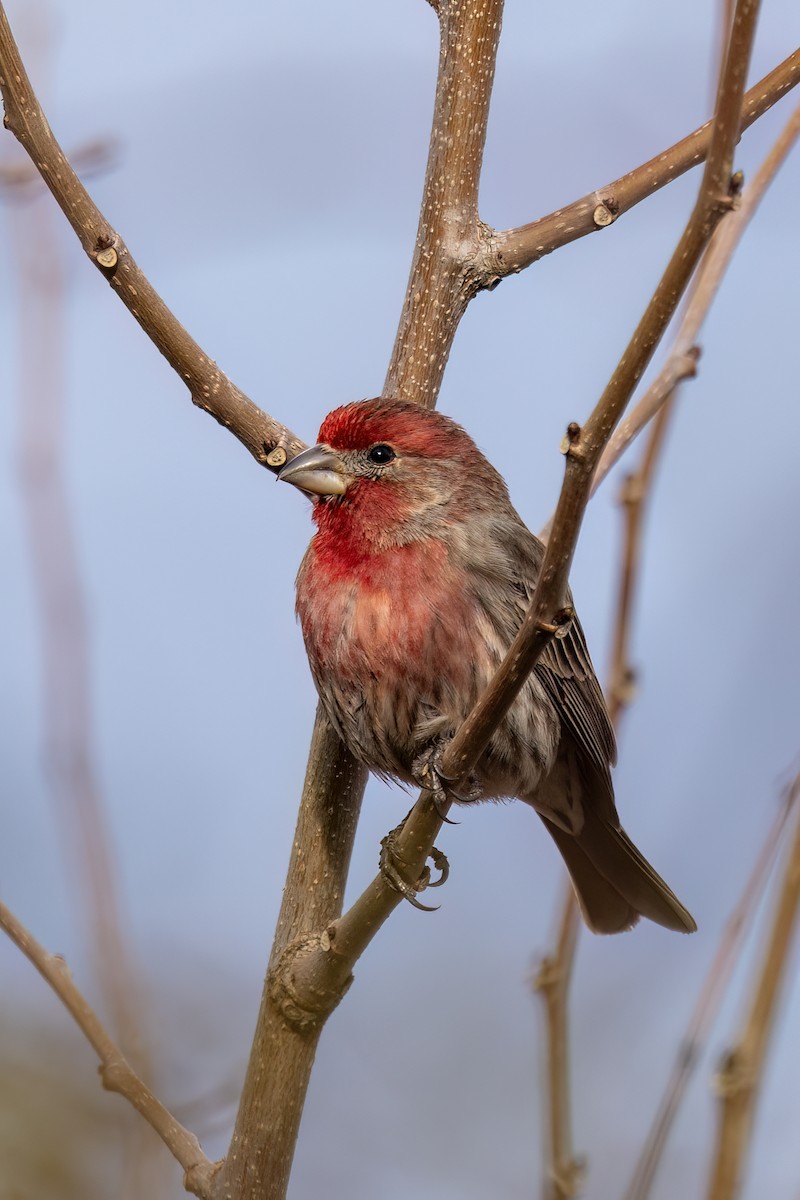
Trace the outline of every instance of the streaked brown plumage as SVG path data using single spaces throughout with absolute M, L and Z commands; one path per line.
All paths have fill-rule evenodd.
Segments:
M 379 399 L 352 404 L 331 413 L 320 428 L 320 444 L 288 463 L 280 477 L 313 494 L 316 531 L 297 579 L 297 607 L 315 684 L 330 720 L 353 754 L 377 774 L 413 784 L 412 763 L 427 749 L 456 731 L 502 660 L 529 606 L 544 551 L 512 507 L 505 483 L 462 428 L 445 416 L 407 403 Z M 483 798 L 518 797 L 536 809 L 565 859 L 587 924 L 598 933 L 630 929 L 641 914 L 669 928 L 691 932 L 695 921 L 625 835 L 618 821 L 610 773 L 615 757 L 615 739 L 578 619 L 563 638 L 551 642 L 479 761 L 474 772 Z

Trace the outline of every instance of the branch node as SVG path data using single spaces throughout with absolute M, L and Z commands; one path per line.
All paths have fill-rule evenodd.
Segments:
M 185 1170 L 183 1178 L 183 1186 L 186 1191 L 200 1197 L 210 1197 L 212 1193 L 212 1185 L 214 1178 L 224 1164 L 224 1159 L 212 1163 L 204 1159 L 192 1165 Z
M 353 979 L 351 973 L 342 981 L 331 982 L 330 974 L 321 977 L 314 969 L 314 958 L 320 950 L 329 952 L 331 948 L 331 932 L 328 928 L 323 935 L 308 934 L 289 943 L 274 966 L 268 971 L 267 984 L 271 1000 L 287 1026 L 302 1036 L 313 1035 L 324 1022 L 346 993 Z M 300 971 L 305 966 L 310 967 L 300 980 Z
M 731 198 L 738 199 L 742 193 L 744 185 L 744 174 L 742 170 L 738 170 L 732 173 L 729 183 L 729 194 Z
M 556 990 L 563 977 L 561 966 L 555 957 L 546 956 L 541 959 L 532 981 L 533 990 L 542 993 L 547 996 Z
M 607 202 L 602 202 L 596 206 L 593 212 L 593 220 L 595 225 L 599 228 L 607 227 L 615 221 L 616 215 Z
M 560 450 L 563 455 L 580 459 L 586 456 L 580 445 L 580 441 L 582 432 L 582 426 L 573 420 L 567 427 L 566 432 L 560 444 Z
M 755 1074 L 738 1049 L 734 1048 L 726 1053 L 723 1057 L 718 1071 L 714 1077 L 713 1084 L 715 1093 L 724 1100 L 734 1098 L 752 1089 Z
M 100 1064 L 97 1069 L 103 1089 L 111 1092 L 126 1095 L 131 1076 L 131 1070 L 126 1060 L 120 1055 L 115 1055 Z
M 287 450 L 281 445 L 276 445 L 269 451 L 266 443 L 264 443 L 264 450 L 265 456 L 264 461 L 266 465 L 276 470 L 282 467 L 287 461 Z
M 97 253 L 95 257 L 96 264 L 107 274 L 113 274 L 118 264 L 118 255 L 116 249 L 112 246 L 108 246 Z

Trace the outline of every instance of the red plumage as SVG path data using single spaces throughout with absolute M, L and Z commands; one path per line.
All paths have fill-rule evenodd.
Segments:
M 415 761 L 457 730 L 505 655 L 530 603 L 544 549 L 515 512 L 502 479 L 462 428 L 444 415 L 402 402 L 377 399 L 338 408 L 323 421 L 318 445 L 287 463 L 280 477 L 313 494 L 316 531 L 297 578 L 297 609 L 316 686 L 330 721 L 353 754 L 377 774 L 413 784 Z M 624 834 L 616 812 L 610 770 L 615 758 L 614 736 L 577 618 L 564 638 L 550 643 L 474 770 L 481 798 L 519 797 L 538 812 L 566 861 L 587 923 L 599 933 L 631 928 L 641 914 L 672 929 L 693 930 L 694 920 Z

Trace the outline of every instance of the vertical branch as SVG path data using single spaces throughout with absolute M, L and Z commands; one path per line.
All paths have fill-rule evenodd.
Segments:
M 434 406 L 455 333 L 464 311 L 480 285 L 472 269 L 484 233 L 478 217 L 478 192 L 504 0 L 441 0 L 440 6 L 440 57 L 433 121 L 421 211 L 411 272 L 383 394 Z
M 585 1163 L 575 1156 L 573 1149 L 570 1090 L 569 1034 L 567 1004 L 580 924 L 577 904 L 571 883 L 565 879 L 559 927 L 554 954 L 542 959 L 533 984 L 544 1000 L 546 1027 L 546 1113 L 548 1126 L 546 1139 L 547 1159 L 544 1188 L 545 1200 L 570 1200 L 581 1193 Z
M 787 859 L 766 953 L 739 1042 L 725 1057 L 717 1081 L 719 1096 L 719 1122 L 716 1148 L 708 1191 L 709 1200 L 732 1200 L 740 1191 L 745 1156 L 752 1137 L 754 1115 L 779 999 L 796 925 L 800 900 L 800 819 L 796 816 L 795 836 Z
M 305 943 L 317 944 L 310 931 L 324 929 L 340 914 L 367 771 L 346 751 L 319 708 L 314 728 L 308 766 L 282 903 L 234 1131 L 226 1159 L 213 1185 L 216 1200 L 277 1200 L 285 1196 L 298 1132 L 316 1049 L 325 1019 L 339 998 L 320 993 L 317 1012 L 296 1003 L 290 979 L 281 969 L 283 954 L 302 953 Z
M 52 210 L 41 208 L 41 183 L 27 191 L 23 175 L 19 186 L 7 185 L 9 244 L 18 286 L 18 474 L 42 638 L 44 758 L 55 814 L 75 888 L 82 904 L 89 949 L 119 1043 L 143 1075 L 150 1072 L 140 1032 L 141 998 L 135 968 L 124 937 L 111 842 L 95 762 L 92 727 L 88 620 L 62 452 L 65 441 L 65 329 L 66 287 L 61 250 Z M 151 1156 L 155 1145 L 139 1121 L 127 1127 L 127 1195 L 153 1189 L 160 1160 Z M 42 58 L 50 49 L 45 15 L 34 11 L 31 24 Z

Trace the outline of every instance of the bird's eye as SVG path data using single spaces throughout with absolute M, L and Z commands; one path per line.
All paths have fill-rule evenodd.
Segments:
M 396 456 L 394 451 L 389 445 L 383 444 L 377 444 L 369 449 L 367 456 L 370 462 L 380 465 L 384 465 L 394 460 Z

